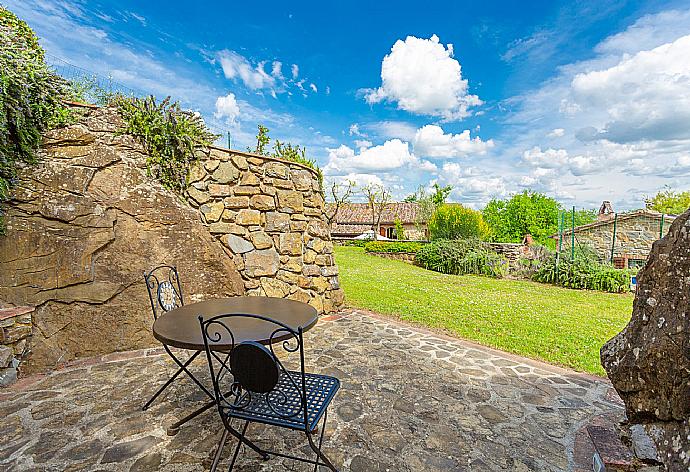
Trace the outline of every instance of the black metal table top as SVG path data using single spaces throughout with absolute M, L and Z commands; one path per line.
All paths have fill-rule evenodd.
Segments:
M 181 306 L 158 317 L 153 326 L 153 336 L 164 344 L 182 349 L 203 350 L 204 344 L 198 317 L 202 316 L 207 320 L 216 315 L 238 313 L 260 315 L 281 322 L 295 330 L 302 326 L 303 331 L 307 331 L 316 324 L 318 317 L 317 310 L 305 303 L 281 298 L 250 296 L 213 299 Z M 235 345 L 244 341 L 254 341 L 266 344 L 286 339 L 289 335 L 271 337 L 276 328 L 275 324 L 252 318 L 243 317 L 235 319 L 231 318 L 223 321 L 233 333 Z M 214 348 L 220 350 L 230 347 L 228 338 L 224 337 L 221 342 L 215 343 Z

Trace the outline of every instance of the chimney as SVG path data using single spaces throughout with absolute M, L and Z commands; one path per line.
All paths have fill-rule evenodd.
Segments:
M 603 201 L 598 213 L 597 220 L 600 221 L 604 221 L 612 219 L 614 216 L 614 211 L 610 201 Z

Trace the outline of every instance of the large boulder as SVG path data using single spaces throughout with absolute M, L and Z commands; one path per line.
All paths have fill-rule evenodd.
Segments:
M 7 234 L 0 237 L 0 299 L 13 304 L 36 306 L 33 337 L 30 343 L 31 354 L 22 366 L 23 372 L 49 369 L 58 363 L 75 358 L 156 345 L 151 333 L 152 314 L 142 273 L 160 263 L 177 264 L 187 300 L 244 294 L 243 282 L 232 260 L 200 220 L 198 212 L 146 174 L 144 150 L 130 137 L 116 134 L 120 122 L 114 109 L 88 109 L 84 120 L 67 128 L 53 131 L 46 137 L 41 165 L 22 170 L 20 183 L 7 207 Z
M 604 345 L 601 351 L 602 364 L 617 391 L 625 403 L 628 419 L 633 423 L 642 423 L 656 444 L 661 459 L 670 470 L 687 470 L 690 463 L 690 430 L 688 423 L 690 416 L 690 209 L 674 221 L 667 235 L 655 243 L 645 266 L 638 275 L 638 286 L 631 320 L 624 330 Z

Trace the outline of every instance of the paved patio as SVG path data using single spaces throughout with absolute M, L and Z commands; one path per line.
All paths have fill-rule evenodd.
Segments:
M 607 381 L 517 357 L 359 311 L 325 318 L 305 336 L 311 370 L 336 375 L 343 381 L 343 387 L 332 403 L 324 449 L 343 471 L 527 471 L 580 470 L 582 452 L 573 451 L 576 443 L 584 445 L 582 427 L 596 415 L 622 415 L 622 408 Z M 79 470 L 118 471 L 186 471 L 207 469 L 222 427 L 215 409 L 210 411 L 183 427 L 176 436 L 166 436 L 166 427 L 205 399 L 189 380 L 178 381 L 148 412 L 140 412 L 141 403 L 175 370 L 171 361 L 156 350 L 125 353 L 73 365 L 43 377 L 30 378 L 0 393 L 0 470 L 74 471 Z M 285 471 L 312 470 L 309 466 L 277 458 L 264 462 L 245 449 L 235 469 L 239 471 Z M 250 437 L 258 438 L 257 443 L 285 449 L 306 444 L 296 432 L 250 426 Z M 193 368 L 203 376 L 207 365 L 200 361 Z

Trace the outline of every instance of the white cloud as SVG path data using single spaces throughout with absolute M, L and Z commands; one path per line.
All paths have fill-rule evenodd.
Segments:
M 536 146 L 531 149 L 523 152 L 523 162 L 529 165 L 546 168 L 559 168 L 568 164 L 568 152 L 564 149 L 548 149 L 543 151 L 538 147 Z
M 445 134 L 442 128 L 436 125 L 427 125 L 417 130 L 413 141 L 415 153 L 419 156 L 423 156 L 433 158 L 452 158 L 465 157 L 469 155 L 483 155 L 494 146 L 493 140 L 483 141 L 478 137 L 470 138 L 470 130 L 465 130 L 459 134 Z
M 271 88 L 275 86 L 275 79 L 266 73 L 263 67 L 265 63 L 260 63 L 255 66 L 250 63 L 245 57 L 233 51 L 228 50 L 224 50 L 219 53 L 218 57 L 224 74 L 226 78 L 234 80 L 239 79 L 249 88 L 253 90 L 267 88 Z
M 643 16 L 623 32 L 610 36 L 596 46 L 595 51 L 602 54 L 634 54 L 642 50 L 649 50 L 673 41 L 680 37 L 688 34 L 688 25 L 690 25 L 690 10 L 668 10 L 656 14 Z
M 555 128 L 549 132 L 547 136 L 550 137 L 563 137 L 565 133 L 565 130 L 562 128 Z
M 355 140 L 354 142 L 356 147 L 361 149 L 364 148 L 368 148 L 372 146 L 374 144 L 370 141 L 366 140 Z
M 353 171 L 391 171 L 410 164 L 416 163 L 417 159 L 410 153 L 409 144 L 398 139 L 393 139 L 384 143 L 384 144 L 363 149 L 357 154 L 352 148 L 344 145 L 334 149 L 328 149 L 328 163 L 324 169 L 324 173 L 337 175 Z
M 279 61 L 274 61 L 272 64 L 272 68 L 271 75 L 275 78 L 281 80 L 283 79 L 282 70 L 282 63 Z
M 648 51 L 641 51 L 610 68 L 577 74 L 572 81 L 572 93 L 585 114 L 590 108 L 606 111 L 608 121 L 592 135 L 593 139 L 605 138 L 617 142 L 632 142 L 648 139 L 657 140 L 690 139 L 690 49 L 690 34 Z
M 396 138 L 407 141 L 411 141 L 414 137 L 416 133 L 416 127 L 410 123 L 398 121 L 382 121 L 369 123 L 362 126 L 364 128 L 368 131 L 372 132 L 382 138 Z
M 317 87 L 314 83 L 310 83 L 309 86 L 314 93 L 317 93 L 318 91 Z
M 366 101 L 370 104 L 386 101 L 397 103 L 398 108 L 412 113 L 443 117 L 446 120 L 455 120 L 470 116 L 469 108 L 483 104 L 477 95 L 468 94 L 468 81 L 462 78 L 460 63 L 453 57 L 453 48 L 451 44 L 445 46 L 439 42 L 439 38 L 434 34 L 430 39 L 425 39 L 409 36 L 404 41 L 398 40 L 393 46 L 390 53 L 383 58 L 381 72 L 382 83 L 380 88 L 364 90 Z
M 349 126 L 349 130 L 348 131 L 350 136 L 355 136 L 366 137 L 366 134 L 363 134 L 360 129 L 358 123 L 354 123 Z
M 292 78 L 296 80 L 299 74 L 299 66 L 296 64 L 292 64 L 291 68 Z
M 215 110 L 214 117 L 218 119 L 225 119 L 228 124 L 235 124 L 240 114 L 240 109 L 235 96 L 232 92 L 227 95 L 218 97 L 215 104 Z

